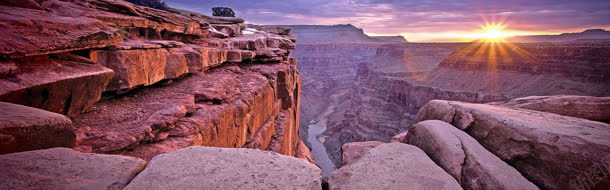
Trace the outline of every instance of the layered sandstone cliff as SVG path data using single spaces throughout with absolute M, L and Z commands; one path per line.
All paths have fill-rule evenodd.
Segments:
M 45 0 L 46 1 L 3 2 L 0 7 L 1 38 L 0 55 L 0 98 L 2 109 L 0 135 L 2 139 L 2 153 L 48 148 L 59 146 L 72 148 L 85 152 L 130 155 L 148 160 L 156 155 L 194 145 L 260 149 L 311 160 L 308 150 L 299 136 L 299 107 L 301 87 L 296 61 L 288 55 L 294 47 L 294 38 L 289 35 L 246 28 L 242 19 L 231 17 L 212 17 L 175 9 L 159 10 L 135 5 L 124 1 L 114 0 L 77 1 Z M 35 138 L 36 143 L 26 143 Z

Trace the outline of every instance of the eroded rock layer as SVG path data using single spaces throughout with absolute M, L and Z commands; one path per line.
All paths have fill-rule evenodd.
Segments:
M 50 121 L 59 117 L 40 118 L 46 120 L 38 122 L 31 133 L 44 135 L 35 139 L 49 136 L 46 132 L 65 128 L 70 135 L 60 135 L 66 142 L 51 138 L 45 138 L 56 143 L 47 145 L 68 147 L 87 152 L 129 155 L 149 160 L 156 155 L 195 145 L 263 149 L 310 160 L 309 151 L 299 137 L 300 81 L 295 59 L 288 56 L 294 47 L 295 37 L 287 33 L 272 33 L 283 29 L 269 27 L 258 29 L 246 27 L 240 18 L 213 17 L 176 9 L 161 10 L 135 5 L 121 0 L 70 1 L 56 0 L 22 2 L 12 1 L 0 3 L 0 23 L 3 27 L 0 49 L 0 100 L 37 108 L 69 116 L 57 126 Z M 27 129 L 17 133 L 0 132 L 10 150 L 2 153 L 44 148 L 48 147 L 36 146 L 20 148 Z M 16 124 L 17 117 L 3 117 L 3 124 Z M 21 128 L 28 128 L 30 124 L 22 121 Z M 11 130 L 15 127 L 2 125 L 2 129 Z

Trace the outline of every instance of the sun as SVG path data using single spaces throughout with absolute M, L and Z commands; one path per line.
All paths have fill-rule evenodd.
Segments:
M 506 27 L 505 25 L 501 24 L 492 23 L 488 23 L 481 27 L 482 33 L 479 35 L 481 35 L 480 39 L 486 42 L 503 42 L 505 38 L 509 37 L 510 35 L 509 33 L 505 31 Z

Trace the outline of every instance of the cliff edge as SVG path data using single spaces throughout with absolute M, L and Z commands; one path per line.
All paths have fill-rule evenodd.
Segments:
M 2 110 L 0 133 L 2 140 L 0 154 L 58 147 L 72 148 L 84 152 L 127 155 L 149 160 L 156 155 L 195 145 L 241 148 L 255 148 L 311 160 L 309 151 L 298 135 L 300 81 L 295 59 L 289 56 L 296 40 L 289 35 L 263 31 L 246 27 L 240 18 L 208 16 L 176 9 L 159 10 L 116 0 L 76 1 L 46 0 L 42 1 L 11 1 L 0 3 L 1 38 L 0 43 L 0 98 Z M 22 115 L 17 113 L 41 113 Z

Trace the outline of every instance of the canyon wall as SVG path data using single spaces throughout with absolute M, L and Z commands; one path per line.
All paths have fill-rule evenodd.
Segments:
M 298 44 L 298 50 L 294 52 L 294 56 L 300 61 L 298 65 L 302 83 L 301 114 L 301 128 L 305 131 L 308 124 L 313 121 L 317 120 L 318 115 L 325 111 L 329 104 L 340 104 L 347 101 L 351 92 L 358 64 L 370 56 L 375 54 L 376 48 L 380 45 L 372 44 L 365 45 L 361 44 Z M 301 134 L 306 136 L 306 132 Z
M 193 145 L 241 148 L 253 148 L 272 151 L 312 161 L 309 151 L 299 136 L 299 118 L 301 86 L 296 60 L 288 55 L 295 46 L 293 36 L 273 30 L 263 31 L 246 27 L 242 19 L 231 17 L 212 17 L 176 9 L 158 10 L 116 0 L 79 1 L 45 0 L 46 1 L 3 2 L 0 8 L 0 22 L 3 27 L 0 49 L 0 101 L 2 106 L 0 120 L 1 153 L 7 153 L 49 148 L 60 146 L 86 152 L 128 155 L 148 160 L 157 155 Z
M 375 140 L 387 142 L 392 136 L 405 130 L 413 123 L 415 114 L 427 102 L 434 99 L 452 100 L 477 103 L 485 103 L 535 95 L 577 95 L 606 96 L 610 95 L 608 83 L 608 57 L 604 56 L 608 49 L 608 41 L 583 41 L 564 43 L 500 44 L 468 43 L 456 44 L 389 44 L 372 46 L 376 53 L 363 59 L 360 63 L 351 64 L 357 66 L 353 80 L 344 84 L 352 83 L 351 89 L 338 94 L 323 97 L 335 97 L 329 101 L 340 100 L 338 106 L 333 106 L 333 111 L 326 119 L 328 129 L 320 137 L 335 164 L 339 164 L 341 145 L 348 142 Z M 303 111 L 316 106 L 322 108 L 328 103 L 322 98 L 319 105 L 312 101 L 303 107 Z M 333 78 L 325 75 L 310 84 L 315 84 Z M 324 72 L 334 69 L 341 71 L 346 67 L 325 67 Z M 300 54 L 302 60 L 307 60 L 309 54 Z M 304 79 L 313 74 L 303 71 Z M 311 85 L 311 89 L 317 89 L 318 85 Z M 317 92 L 327 92 L 332 90 L 320 90 Z M 326 54 L 334 52 L 329 50 Z M 358 57 L 362 54 L 352 55 Z

